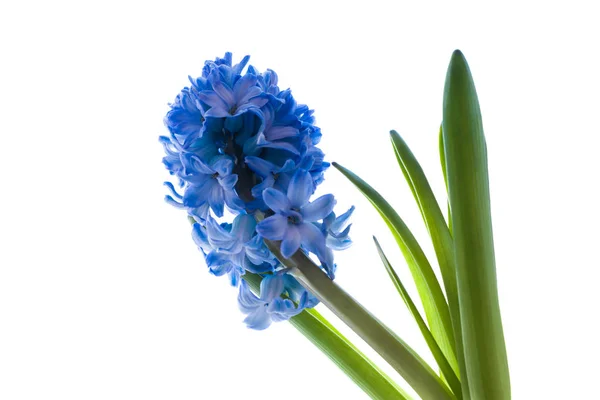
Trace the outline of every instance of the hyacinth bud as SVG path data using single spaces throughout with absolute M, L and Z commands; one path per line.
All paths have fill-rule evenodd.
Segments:
M 297 104 L 290 89 L 279 90 L 277 73 L 271 70 L 261 73 L 251 65 L 247 67 L 249 56 L 244 57 L 238 64 L 232 65 L 232 53 L 226 53 L 224 58 L 206 61 L 200 78 L 190 78 L 191 86 L 184 88 L 177 96 L 163 120 L 171 135 L 158 138 L 165 148 L 164 165 L 177 180 L 178 188 L 169 182 L 165 183 L 172 194 L 165 196 L 168 203 L 186 210 L 193 222 L 192 237 L 204 256 L 209 271 L 216 276 L 227 275 L 233 286 L 239 286 L 239 308 L 248 315 L 245 321 L 250 328 L 265 329 L 273 321 L 287 320 L 306 307 L 313 307 L 318 301 L 293 278 L 265 245 L 264 239 L 280 241 L 280 253 L 287 259 L 298 251 L 315 254 L 323 269 L 333 280 L 335 268 L 333 250 L 341 250 L 350 246 L 349 221 L 354 207 L 338 217 L 332 212 L 336 202 L 331 193 L 309 201 L 329 165 L 324 159 L 324 153 L 316 146 L 321 138 L 321 131 L 314 123 L 313 111 L 304 105 Z M 246 272 L 263 276 L 260 296 L 255 296 L 241 280 Z M 259 222 L 258 215 L 268 216 Z

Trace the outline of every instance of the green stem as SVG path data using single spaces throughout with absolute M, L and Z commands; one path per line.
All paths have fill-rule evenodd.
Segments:
M 433 370 L 405 343 L 383 324 L 372 315 L 361 305 L 329 278 L 300 250 L 289 259 L 284 259 L 279 250 L 279 243 L 265 240 L 270 250 L 286 267 L 291 268 L 290 272 L 304 287 L 310 291 L 326 306 L 363 339 L 403 377 L 424 400 L 432 400 L 455 399 L 454 395 L 447 386 Z

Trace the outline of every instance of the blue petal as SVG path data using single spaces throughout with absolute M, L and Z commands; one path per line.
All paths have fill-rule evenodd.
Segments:
M 192 237 L 194 241 L 198 248 L 205 252 L 209 252 L 213 249 L 208 240 L 206 229 L 196 222 L 193 226 Z
M 333 194 L 328 194 L 323 196 L 322 196 L 310 203 L 301 208 L 301 213 L 305 221 L 310 222 L 316 222 L 324 218 L 331 213 L 336 203 Z
M 331 224 L 330 229 L 334 232 L 339 232 L 345 229 L 349 226 L 349 220 L 351 216 L 355 209 L 355 207 L 351 206 L 349 210 L 348 210 L 343 214 L 336 218 L 334 222 Z
M 211 208 L 217 217 L 222 217 L 224 212 L 224 204 L 223 189 L 218 185 L 213 185 L 207 195 L 207 200 Z
M 233 222 L 231 232 L 236 238 L 237 240 L 245 242 L 249 241 L 252 237 L 255 231 L 256 221 L 253 216 L 246 214 L 242 214 L 237 216 L 236 216 Z
M 267 303 L 272 301 L 274 299 L 279 298 L 282 293 L 284 289 L 284 283 L 283 276 L 278 274 L 265 276 L 261 282 L 260 287 L 260 298 L 262 301 Z
M 216 181 L 212 179 L 209 179 L 200 186 L 188 186 L 184 194 L 183 199 L 183 204 L 187 207 L 195 208 L 200 206 L 206 202 L 208 193 L 213 188 L 216 183 Z
M 216 250 L 221 251 L 229 252 L 233 251 L 237 241 L 233 234 L 226 230 L 221 226 L 212 218 L 208 218 L 206 225 L 206 230 L 209 243 L 213 246 Z
M 319 256 L 326 251 L 325 241 L 325 237 L 321 231 L 318 227 L 311 223 L 302 223 L 297 225 L 297 229 L 301 238 L 301 244 L 309 251 Z
M 248 56 L 247 54 L 241 61 L 232 68 L 232 72 L 236 75 L 240 75 L 242 71 L 248 62 L 250 58 L 249 54 Z
M 283 238 L 281 245 L 281 253 L 285 258 L 289 258 L 299 249 L 301 242 L 301 238 L 300 233 L 296 225 L 289 225 L 287 230 Z
M 223 178 L 219 178 L 219 182 L 222 188 L 229 191 L 233 190 L 238 180 L 238 176 L 235 174 L 231 175 L 229 175 Z
M 263 191 L 263 199 L 266 205 L 270 208 L 277 213 L 285 212 L 291 208 L 291 204 L 287 197 L 281 192 L 272 188 L 268 188 Z
M 223 84 L 220 78 L 219 74 L 216 69 L 212 71 L 209 80 L 213 88 L 214 92 L 216 92 L 221 99 L 223 99 L 229 108 L 233 107 L 235 104 L 235 100 L 233 92 L 230 88 Z
M 172 196 L 166 194 L 164 200 L 169 204 L 175 207 L 175 208 L 184 209 L 187 207 L 183 205 L 184 204 L 175 200 Z
M 270 315 L 266 312 L 266 307 L 262 307 L 257 309 L 251 313 L 244 319 L 244 323 L 246 323 L 249 328 L 257 330 L 263 330 L 267 328 L 271 325 L 272 321 Z
M 228 109 L 228 106 L 222 98 L 216 93 L 212 91 L 207 90 L 201 92 L 197 95 L 200 100 L 212 108 L 216 108 L 225 110 Z
M 261 177 L 264 178 L 271 175 L 271 173 L 275 171 L 278 167 L 274 164 L 268 161 L 258 157 L 253 156 L 249 156 L 245 158 L 246 164 L 257 174 Z
M 246 282 L 242 280 L 240 284 L 239 292 L 238 297 L 238 307 L 244 314 L 248 314 L 254 312 L 258 308 L 264 306 L 264 302 L 252 293 Z
M 303 207 L 308 201 L 314 189 L 311 175 L 306 171 L 302 170 L 298 170 L 291 179 L 288 190 L 287 195 L 288 198 L 292 207 L 299 208 Z
M 262 198 L 264 190 L 272 187 L 275 181 L 275 178 L 271 175 L 269 175 L 264 178 L 262 182 L 256 185 L 251 189 L 251 193 L 253 197 L 258 198 Z
M 287 299 L 276 299 L 267 306 L 267 311 L 270 315 L 270 317 L 274 322 L 278 322 L 286 320 L 302 311 L 301 309 L 297 309 L 291 300 Z
M 183 198 L 176 190 L 171 182 L 164 182 L 164 184 L 169 190 L 173 195 L 176 198 L 181 200 Z
M 275 126 L 265 132 L 265 137 L 270 141 L 276 140 L 289 137 L 297 136 L 299 133 L 298 129 L 290 126 Z
M 227 156 L 223 156 L 213 161 L 211 166 L 213 171 L 218 173 L 220 176 L 224 177 L 230 175 L 233 169 L 234 163 L 232 159 Z
M 231 115 L 226 107 L 212 107 L 205 113 L 205 117 L 218 118 L 222 118 L 227 117 Z
M 276 214 L 265 219 L 259 223 L 256 227 L 256 231 L 262 236 L 267 239 L 272 240 L 282 240 L 288 227 L 288 223 L 287 218 L 281 215 Z

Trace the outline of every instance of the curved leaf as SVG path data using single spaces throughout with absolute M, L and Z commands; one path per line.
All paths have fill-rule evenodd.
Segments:
M 440 347 L 454 350 L 455 341 L 449 308 L 439 283 L 423 251 L 411 232 L 397 213 L 383 197 L 362 179 L 346 168 L 334 162 L 333 165 L 353 183 L 373 205 L 387 224 L 396 240 L 406 260 L 414 280 L 425 311 L 426 318 L 433 335 Z
M 405 303 L 407 307 L 415 319 L 423 337 L 426 342 L 446 380 L 454 393 L 458 399 L 462 399 L 462 393 L 461 384 L 458 377 L 442 350 L 437 343 L 434 338 L 418 310 L 384 253 L 376 237 L 373 237 L 376 246 L 381 259 L 390 277 Z

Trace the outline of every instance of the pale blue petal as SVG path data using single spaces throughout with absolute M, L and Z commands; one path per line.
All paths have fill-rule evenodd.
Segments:
M 299 249 L 301 242 L 301 236 L 296 224 L 294 225 L 290 224 L 287 229 L 282 241 L 281 246 L 281 253 L 285 258 L 289 258 Z
M 212 247 L 219 251 L 226 252 L 230 254 L 235 251 L 235 247 L 237 246 L 237 241 L 234 235 L 226 230 L 220 225 L 212 218 L 209 218 L 206 223 L 206 229 L 208 240 Z
M 220 79 L 219 72 L 218 74 L 217 69 L 213 70 L 209 79 L 214 91 L 222 98 L 229 108 L 233 107 L 235 104 L 235 100 L 234 95 L 232 90 L 224 84 Z
M 192 237 L 194 241 L 198 248 L 207 253 L 211 251 L 212 247 L 209 242 L 207 234 L 206 229 L 199 224 L 195 223 L 192 230 Z
M 304 170 L 298 170 L 291 179 L 288 190 L 287 196 L 292 207 L 299 208 L 303 207 L 308 201 L 314 190 L 312 178 L 308 172 Z
M 176 190 L 173 184 L 172 183 L 167 181 L 168 182 L 164 182 L 164 185 L 167 187 L 174 197 L 181 200 L 183 198 Z
M 207 199 L 210 206 L 213 211 L 217 217 L 222 217 L 224 212 L 224 204 L 223 189 L 218 184 L 212 186 L 211 189 L 208 193 Z
M 204 91 L 198 93 L 198 98 L 203 102 L 208 105 L 212 108 L 224 109 L 224 110 L 229 108 L 227 104 L 218 94 L 213 91 L 208 90 Z
M 355 209 L 354 205 L 351 208 L 344 213 L 335 219 L 335 221 L 330 225 L 330 229 L 334 232 L 339 232 L 345 229 L 349 226 L 350 222 L 350 218 L 353 213 Z
M 284 289 L 284 281 L 282 276 L 278 274 L 265 276 L 261 282 L 260 287 L 260 299 L 266 303 L 270 302 L 274 299 L 279 298 L 282 293 Z
M 264 178 L 268 176 L 272 176 L 271 173 L 275 171 L 278 167 L 274 164 L 268 161 L 258 157 L 253 156 L 249 156 L 245 158 L 246 164 L 257 174 L 261 177 Z
M 297 136 L 299 133 L 298 129 L 290 126 L 275 126 L 265 132 L 265 137 L 270 141 L 276 140 L 289 137 Z
M 250 90 L 257 82 L 257 77 L 251 74 L 247 74 L 238 79 L 234 86 L 233 91 L 235 101 L 238 105 L 245 103 L 248 99 L 257 95 L 261 92 L 260 88 L 256 87 L 258 91 Z M 250 94 L 255 93 L 255 94 L 245 98 L 250 92 Z
M 220 176 L 224 177 L 230 175 L 233 169 L 234 164 L 232 159 L 227 156 L 223 156 L 212 162 L 211 166 L 213 171 L 218 173 Z
M 219 178 L 219 182 L 222 188 L 229 191 L 233 190 L 238 180 L 238 176 L 235 174 L 231 175 L 229 175 L 223 178 Z
M 217 118 L 224 118 L 230 116 L 231 116 L 227 108 L 221 107 L 211 107 L 205 114 L 206 117 Z
M 263 330 L 267 328 L 271 325 L 272 321 L 270 315 L 266 312 L 266 307 L 262 307 L 257 309 L 251 313 L 244 319 L 244 323 L 246 323 L 249 328 L 257 330 Z
M 269 175 L 264 178 L 262 182 L 254 186 L 251 190 L 251 194 L 256 198 L 262 198 L 264 190 L 272 187 L 275 181 L 274 177 L 271 175 Z
M 250 215 L 246 214 L 241 214 L 236 216 L 232 224 L 231 234 L 235 236 L 238 241 L 247 242 L 251 239 L 255 231 L 256 221 L 254 217 Z
M 288 227 L 288 223 L 287 218 L 281 215 L 276 214 L 265 219 L 259 223 L 256 227 L 256 231 L 262 236 L 270 240 L 282 240 Z
M 301 212 L 304 221 L 311 222 L 316 222 L 324 218 L 331 213 L 336 203 L 333 194 L 328 194 L 323 196 L 322 196 L 310 203 L 301 208 Z
M 175 207 L 175 208 L 184 209 L 187 207 L 185 206 L 184 205 L 184 204 L 177 201 L 171 196 L 166 194 L 164 200 L 169 204 Z
M 263 199 L 266 205 L 270 208 L 277 213 L 285 212 L 291 208 L 291 204 L 287 197 L 281 192 L 272 188 L 268 188 L 263 191 Z
M 301 244 L 309 251 L 319 256 L 320 253 L 324 252 L 326 248 L 325 243 L 325 237 L 321 231 L 318 227 L 311 223 L 302 223 L 297 225 L 297 229 L 301 238 Z
M 242 280 L 240 284 L 238 296 L 238 306 L 241 312 L 245 314 L 248 314 L 253 312 L 260 307 L 263 307 L 265 303 L 252 293 L 246 282 Z

